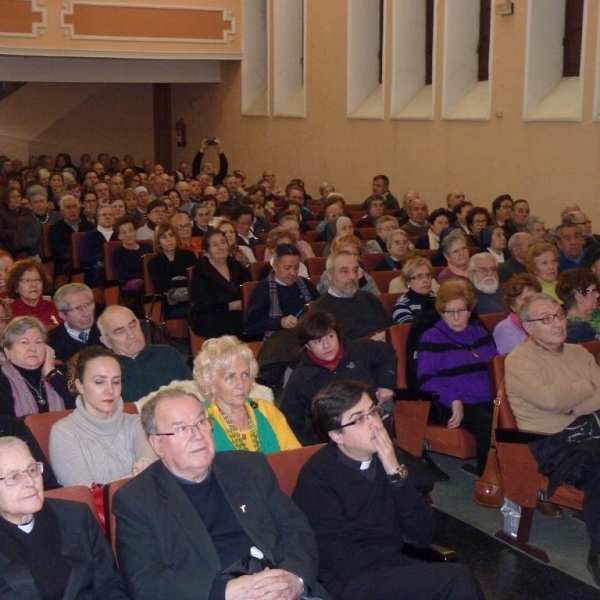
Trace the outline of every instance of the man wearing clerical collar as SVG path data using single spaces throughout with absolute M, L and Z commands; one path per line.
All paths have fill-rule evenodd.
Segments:
M 327 385 L 315 396 L 313 403 L 313 418 L 320 435 L 330 443 L 311 457 L 301 471 L 293 499 L 305 512 L 316 533 L 320 559 L 319 579 L 335 597 L 344 600 L 360 600 L 371 598 L 379 600 L 426 599 L 440 598 L 468 600 L 483 599 L 483 593 L 468 566 L 448 563 L 426 563 L 406 556 L 402 551 L 405 539 L 418 546 L 425 546 L 431 542 L 434 532 L 434 519 L 432 511 L 417 489 L 413 476 L 403 464 L 400 450 L 394 446 L 383 424 L 382 411 L 368 385 L 360 381 L 340 379 Z

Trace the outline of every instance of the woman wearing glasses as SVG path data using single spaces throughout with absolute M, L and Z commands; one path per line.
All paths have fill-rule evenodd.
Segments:
M 9 322 L 0 341 L 6 360 L 0 369 L 0 414 L 22 417 L 32 414 L 54 411 L 73 407 L 73 402 L 65 378 L 54 366 L 55 352 L 47 343 L 47 331 L 39 320 L 32 317 L 16 317 Z
M 567 316 L 567 343 L 580 343 L 594 340 L 600 336 L 600 311 L 597 307 L 599 294 L 595 277 L 590 270 L 581 268 L 567 270 L 561 273 L 557 282 L 556 291 L 563 303 L 563 307 Z
M 437 280 L 440 284 L 451 278 L 461 278 L 469 281 L 468 264 L 470 257 L 466 239 L 462 231 L 458 229 L 444 230 L 441 235 L 440 249 L 447 262 L 447 266 L 438 276 Z
M 430 262 L 425 258 L 417 257 L 408 260 L 403 269 L 403 275 L 408 291 L 398 299 L 393 309 L 392 314 L 393 318 L 396 323 L 412 323 L 416 314 L 422 310 L 423 303 L 436 297 L 432 290 L 433 276 L 433 268 Z
M 43 480 L 44 465 L 34 459 L 25 442 L 9 435 L 0 439 L 0 560 L 3 565 L 0 575 L 0 589 L 4 598 L 79 598 L 121 600 L 129 598 L 125 585 L 115 565 L 114 556 L 97 520 L 87 506 L 82 503 L 55 499 L 44 499 Z
M 40 320 L 46 328 L 54 327 L 60 323 L 59 316 L 53 301 L 41 295 L 45 292 L 49 292 L 51 288 L 51 282 L 43 266 L 34 260 L 27 259 L 15 262 L 9 270 L 6 283 L 7 297 L 14 299 L 11 305 L 11 310 L 14 317 L 23 316 L 31 316 Z
M 204 397 L 208 400 L 207 413 L 214 423 L 214 438 L 217 451 L 232 450 L 243 450 L 270 453 L 301 447 L 283 415 L 270 401 L 250 397 L 250 391 L 258 371 L 258 365 L 249 347 L 233 336 L 223 336 L 206 341 L 194 362 L 194 379 Z
M 423 334 L 417 345 L 417 372 L 419 389 L 439 393 L 439 401 L 433 405 L 430 418 L 434 423 L 445 424 L 449 428 L 463 427 L 475 435 L 476 443 L 477 472 L 482 475 L 484 469 L 490 442 L 492 413 L 492 406 L 487 365 L 488 360 L 498 354 L 492 337 L 486 329 L 469 321 L 476 304 L 476 299 L 471 283 L 455 279 L 443 282 L 436 297 L 435 307 L 441 318 L 435 325 Z
M 123 413 L 123 402 L 121 398 L 121 366 L 111 351 L 100 346 L 92 346 L 77 353 L 69 362 L 69 385 L 77 394 L 75 410 L 67 417 L 59 421 L 52 427 L 50 435 L 50 460 L 59 482 L 64 486 L 102 484 L 137 474 L 154 461 L 156 457 L 141 427 L 139 415 Z

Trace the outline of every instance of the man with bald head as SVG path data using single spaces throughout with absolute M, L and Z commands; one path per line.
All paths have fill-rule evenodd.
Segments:
M 403 230 L 411 237 L 419 237 L 427 233 L 429 229 L 428 214 L 428 210 L 427 203 L 422 198 L 414 198 L 407 206 L 407 212 L 409 219 L 401 228 Z
M 525 263 L 528 250 L 533 244 L 533 236 L 529 233 L 523 232 L 519 232 L 512 235 L 508 242 L 508 250 L 512 256 L 499 265 L 499 274 L 500 284 L 504 283 L 514 275 L 528 271 Z
M 169 345 L 147 345 L 138 319 L 130 309 L 122 306 L 112 305 L 105 309 L 97 323 L 101 335 L 100 340 L 104 345 L 115 352 L 122 368 L 122 397 L 125 402 L 133 402 L 174 380 L 186 380 L 191 378 L 191 372 L 178 352 Z

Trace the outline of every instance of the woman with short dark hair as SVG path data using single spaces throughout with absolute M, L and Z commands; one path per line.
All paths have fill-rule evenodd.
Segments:
M 390 345 L 370 340 L 344 341 L 340 335 L 339 328 L 334 316 L 327 311 L 312 309 L 301 318 L 296 328 L 300 345 L 302 349 L 300 361 L 285 386 L 281 409 L 292 429 L 304 446 L 321 442 L 310 418 L 312 399 L 326 384 L 339 379 L 352 379 L 367 382 L 382 405 L 392 399 L 396 381 L 397 362 L 396 353 Z
M 596 280 L 592 272 L 587 269 L 581 268 L 563 271 L 558 277 L 556 291 L 562 302 L 567 315 L 567 343 L 581 343 L 597 339 L 600 335 L 600 311 L 597 307 L 599 293 Z

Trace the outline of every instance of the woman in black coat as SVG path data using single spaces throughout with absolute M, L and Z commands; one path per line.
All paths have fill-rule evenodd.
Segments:
M 204 253 L 194 270 L 191 286 L 191 327 L 196 334 L 207 338 L 218 337 L 224 335 L 235 335 L 241 338 L 243 331 L 243 319 L 241 285 L 251 280 L 249 270 L 229 255 L 229 246 L 224 233 L 218 229 L 209 232 L 203 237 Z

